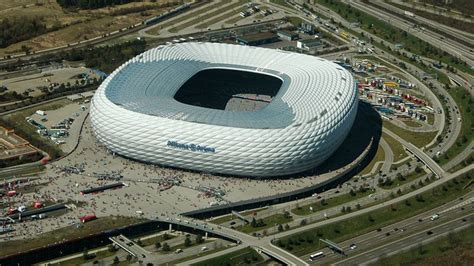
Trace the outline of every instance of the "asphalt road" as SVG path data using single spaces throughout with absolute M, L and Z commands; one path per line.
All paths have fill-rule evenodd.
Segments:
M 458 57 L 467 63 L 468 65 L 473 66 L 474 64 L 473 56 L 467 47 L 452 40 L 446 39 L 440 35 L 436 33 L 430 31 L 426 29 L 421 31 L 415 30 L 409 30 L 413 28 L 412 23 L 408 22 L 396 15 L 385 12 L 372 6 L 366 5 L 361 3 L 357 1 L 351 1 L 350 4 L 358 9 L 373 15 L 378 18 L 386 21 L 392 25 L 405 30 L 415 36 L 429 43 L 434 46 L 455 56 Z M 347 0 L 343 2 L 349 3 Z
M 341 264 L 353 258 L 358 258 L 359 262 L 353 264 L 363 263 L 365 258 L 364 254 L 371 252 L 379 256 L 383 253 L 392 252 L 398 250 L 396 247 L 391 245 L 391 243 L 397 243 L 400 241 L 406 245 L 420 242 L 412 242 L 411 235 L 416 235 L 422 239 L 427 231 L 442 232 L 438 230 L 434 231 L 431 228 L 439 226 L 448 222 L 461 220 L 462 224 L 468 223 L 472 223 L 474 219 L 463 221 L 461 217 L 473 215 L 474 206 L 473 202 L 474 196 L 474 192 L 471 192 L 461 200 L 457 199 L 434 209 L 430 210 L 393 224 L 380 228 L 380 231 L 376 230 L 370 232 L 342 242 L 337 244 L 345 250 L 346 257 L 338 253 L 334 253 L 328 248 L 326 248 L 312 252 L 311 254 L 321 251 L 325 253 L 325 257 L 314 262 L 324 264 L 338 262 L 335 264 Z M 440 213 L 440 219 L 433 221 L 430 220 L 431 214 Z M 302 257 L 302 260 L 309 261 L 309 254 Z M 357 245 L 355 249 L 351 250 L 349 246 L 353 244 Z
M 474 219 L 474 214 L 471 213 L 459 218 L 451 220 L 445 223 L 429 228 L 429 231 L 422 231 L 390 243 L 381 246 L 342 261 L 336 263 L 333 265 L 366 265 L 377 260 L 381 257 L 387 255 L 392 255 L 397 253 L 417 246 L 429 242 L 446 235 L 453 231 L 457 231 L 472 226 Z M 426 233 L 431 231 L 431 234 Z

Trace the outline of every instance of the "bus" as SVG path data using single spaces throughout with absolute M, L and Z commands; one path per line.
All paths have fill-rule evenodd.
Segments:
M 324 253 L 322 252 L 317 252 L 317 253 L 310 255 L 310 261 L 313 261 L 324 256 Z

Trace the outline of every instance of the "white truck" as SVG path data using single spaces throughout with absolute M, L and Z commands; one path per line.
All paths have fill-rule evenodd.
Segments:
M 415 14 L 412 12 L 408 11 L 404 11 L 404 14 L 409 17 L 415 17 Z

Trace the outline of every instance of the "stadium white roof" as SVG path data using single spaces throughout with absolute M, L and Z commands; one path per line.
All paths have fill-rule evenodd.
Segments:
M 118 68 L 101 86 L 108 86 L 105 92 L 108 99 L 114 103 L 128 110 L 159 117 L 198 123 L 245 128 L 284 128 L 327 119 L 326 114 L 338 111 L 338 106 L 350 103 L 354 96 L 354 82 L 350 74 L 338 65 L 324 59 L 284 51 L 234 45 L 211 43 L 200 43 L 192 42 L 158 47 L 148 51 Z M 173 97 L 183 84 L 199 71 L 212 68 L 221 68 L 255 72 L 280 78 L 283 82 L 281 89 L 270 104 L 263 109 L 253 112 L 232 112 L 189 105 L 176 101 Z

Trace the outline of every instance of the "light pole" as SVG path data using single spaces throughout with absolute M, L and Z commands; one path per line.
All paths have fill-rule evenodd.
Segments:
M 76 194 L 75 192 L 76 196 L 76 201 L 75 199 L 77 205 L 78 203 L 78 185 L 80 184 L 76 183 L 75 182 L 76 192 L 75 190 Z

